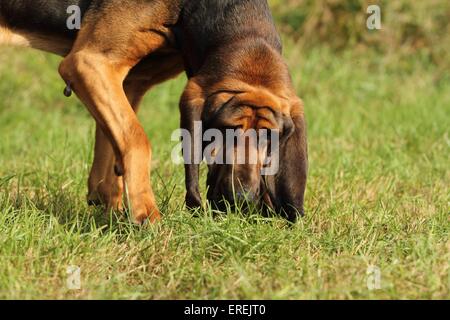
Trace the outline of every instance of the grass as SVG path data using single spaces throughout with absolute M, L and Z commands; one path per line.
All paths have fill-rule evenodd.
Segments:
M 0 48 L 0 298 L 15 299 L 185 299 L 263 298 L 272 299 L 406 299 L 449 299 L 450 224 L 449 215 L 450 79 L 446 75 L 437 76 L 436 67 L 420 56 L 399 59 L 395 55 L 383 56 L 369 50 L 365 54 L 345 51 L 337 55 L 323 47 L 303 51 L 288 42 L 286 53 L 299 94 L 305 101 L 309 127 L 310 171 L 306 201 L 306 217 L 290 228 L 283 219 L 266 219 L 234 213 L 213 220 L 208 214 L 194 219 L 184 208 L 183 167 L 172 164 L 170 154 L 175 142 L 170 141 L 171 132 L 178 127 L 178 100 L 185 81 L 184 76 L 158 87 L 146 97 L 140 116 L 154 147 L 154 188 L 164 215 L 163 222 L 145 229 L 133 226 L 127 220 L 104 217 L 100 209 L 90 208 L 85 203 L 86 181 L 92 156 L 94 122 L 76 98 L 68 100 L 62 94 L 63 84 L 56 72 L 59 59 L 39 52 L 8 48 Z M 81 290 L 68 290 L 66 269 L 70 264 L 81 267 Z M 376 265 L 381 271 L 381 288 L 376 291 L 367 288 L 367 269 Z

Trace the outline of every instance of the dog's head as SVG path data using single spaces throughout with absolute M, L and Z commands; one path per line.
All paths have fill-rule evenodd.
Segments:
M 208 165 L 207 185 L 208 189 L 207 198 L 214 208 L 224 210 L 227 203 L 245 205 L 250 203 L 270 208 L 292 220 L 303 213 L 303 197 L 306 183 L 307 157 L 306 136 L 302 104 L 299 98 L 286 98 L 275 95 L 263 88 L 251 88 L 244 91 L 230 91 L 226 90 L 215 92 L 205 99 L 201 114 L 202 130 L 202 154 Z M 187 203 L 199 205 L 200 199 L 198 192 L 198 165 L 186 165 L 187 180 Z

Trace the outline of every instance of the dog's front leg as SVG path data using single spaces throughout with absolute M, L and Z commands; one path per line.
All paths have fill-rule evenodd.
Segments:
M 98 205 L 102 204 L 106 205 L 106 211 L 115 210 L 122 211 L 123 207 L 123 179 L 115 173 L 115 169 L 116 159 L 113 148 L 107 137 L 99 125 L 97 125 L 96 130 L 94 154 L 94 158 L 88 181 L 88 194 L 87 198 L 90 205 Z M 135 113 L 137 113 L 143 96 L 151 86 L 151 83 L 144 81 L 129 81 L 125 80 L 124 89 L 129 102 Z
M 105 57 L 99 54 L 94 54 L 82 50 L 68 55 L 61 64 L 59 70 L 63 79 L 70 84 L 77 95 L 83 101 L 110 142 L 116 159 L 115 172 L 117 176 L 123 176 L 124 185 L 128 192 L 127 197 L 132 214 L 133 221 L 140 224 L 149 217 L 151 221 L 158 220 L 160 216 L 149 180 L 151 153 L 150 144 L 143 129 L 136 116 L 123 90 L 122 83 L 128 71 L 124 66 L 110 61 Z
M 114 166 L 116 162 L 113 148 L 107 137 L 99 125 L 97 125 L 96 130 L 95 139 L 94 158 L 88 181 L 88 194 L 87 199 L 89 205 L 106 205 L 106 211 L 115 210 L 121 211 L 123 208 L 122 204 L 123 182 L 122 177 L 118 176 L 114 173 Z
M 202 89 L 195 79 L 191 79 L 188 83 L 181 98 L 180 105 L 181 120 L 180 127 L 188 132 L 189 132 L 189 141 L 183 140 L 183 156 L 185 163 L 185 179 L 186 193 L 185 200 L 187 208 L 193 209 L 202 207 L 202 203 L 199 186 L 199 173 L 200 163 L 203 159 L 202 152 L 202 141 L 201 137 L 204 132 L 195 132 L 195 123 L 196 121 L 200 122 L 205 102 Z
M 166 45 L 166 39 L 161 33 L 165 32 L 163 10 L 164 3 L 152 1 L 135 4 L 122 4 L 117 0 L 87 14 L 72 50 L 60 65 L 59 71 L 62 77 L 87 107 L 111 145 L 116 160 L 114 165 L 116 176 L 123 176 L 124 188 L 127 192 L 126 199 L 134 222 L 141 223 L 148 218 L 152 221 L 158 220 L 160 216 L 150 182 L 150 171 L 151 151 L 148 139 L 124 91 L 123 84 L 128 73 L 144 57 Z M 116 14 L 116 8 L 121 8 L 121 15 Z

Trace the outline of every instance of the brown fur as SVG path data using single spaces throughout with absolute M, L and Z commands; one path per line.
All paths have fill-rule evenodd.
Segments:
M 58 70 L 64 80 L 84 103 L 97 122 L 95 154 L 88 185 L 89 189 L 88 200 L 92 203 L 105 203 L 107 208 L 122 209 L 123 189 L 128 191 L 127 197 L 133 220 L 137 223 L 141 223 L 148 218 L 153 222 L 159 219 L 160 215 L 151 186 L 149 176 L 150 172 L 151 150 L 147 137 L 135 114 L 144 94 L 153 86 L 177 75 L 183 70 L 183 63 L 180 55 L 173 46 L 174 38 L 168 26 L 174 24 L 178 17 L 179 0 L 167 1 L 158 0 L 125 2 L 117 0 L 111 0 L 95 10 L 87 12 L 75 42 L 37 31 L 23 30 L 14 30 L 7 26 L 4 19 L 0 18 L 0 44 L 16 45 L 34 48 L 65 56 Z
M 63 56 L 67 54 L 70 51 L 72 44 L 70 40 L 52 35 L 25 30 L 15 30 L 10 28 L 6 23 L 4 19 L 0 16 L 0 45 L 9 45 L 33 48 L 57 54 Z
M 204 39 L 195 38 L 196 34 L 201 33 L 204 29 L 195 24 L 195 18 L 185 24 L 193 30 L 183 30 L 190 41 L 184 48 L 185 57 L 190 63 L 185 66 L 190 72 L 191 77 L 181 100 L 180 109 L 182 118 L 181 127 L 193 133 L 192 122 L 201 120 L 207 129 L 241 128 L 245 131 L 251 129 L 266 129 L 280 131 L 280 172 L 273 176 L 260 176 L 261 156 L 258 152 L 258 163 L 232 164 L 213 164 L 209 166 L 207 198 L 220 210 L 226 208 L 220 204 L 224 198 L 232 204 L 236 203 L 241 195 L 247 195 L 250 202 L 264 202 L 267 206 L 292 221 L 303 214 L 303 200 L 306 182 L 307 166 L 307 146 L 303 104 L 296 94 L 292 84 L 288 69 L 282 57 L 275 28 L 267 15 L 260 14 L 269 7 L 263 7 L 262 3 L 255 0 L 243 1 L 231 1 L 227 2 L 236 6 L 225 13 L 230 21 L 246 21 L 245 27 L 230 26 L 226 24 L 209 29 L 218 34 L 204 34 Z M 202 205 L 198 183 L 199 165 L 186 165 L 186 202 L 189 207 L 198 207 Z M 249 153 L 248 144 L 232 147 L 236 156 L 238 148 L 246 148 L 244 155 Z M 244 12 L 236 9 L 245 7 L 249 10 Z M 195 154 L 191 148 L 190 156 Z M 205 43 L 211 47 L 205 48 Z
M 278 129 L 286 135 L 281 157 L 281 173 L 264 181 L 264 190 L 260 189 L 259 165 L 244 165 L 219 168 L 220 174 L 208 177 L 208 184 L 214 187 L 230 180 L 231 172 L 249 186 L 249 191 L 262 193 L 261 197 L 268 206 L 284 213 L 291 220 L 303 212 L 303 196 L 306 182 L 307 160 L 306 135 L 302 103 L 294 91 L 287 68 L 281 56 L 281 47 L 274 27 L 268 20 L 252 19 L 252 10 L 268 10 L 268 6 L 261 1 L 230 1 L 242 9 L 233 11 L 235 21 L 246 21 L 245 29 L 240 23 L 220 26 L 227 35 L 214 51 L 202 51 L 203 39 L 195 34 L 181 36 L 182 52 L 175 48 L 175 37 L 172 31 L 180 32 L 178 24 L 182 0 L 157 0 L 135 1 L 108 0 L 99 2 L 95 9 L 87 11 L 75 41 L 35 30 L 13 30 L 0 15 L 0 43 L 30 47 L 58 54 L 64 57 L 59 69 L 60 75 L 86 106 L 97 122 L 95 154 L 88 184 L 89 189 L 88 200 L 92 203 L 105 203 L 108 209 L 122 209 L 123 192 L 126 188 L 133 220 L 139 224 L 148 218 L 152 221 L 158 220 L 160 216 L 150 182 L 151 147 L 145 133 L 136 116 L 142 96 L 153 86 L 175 76 L 186 67 L 190 79 L 181 99 L 181 127 L 191 131 L 194 120 L 209 122 L 218 114 L 218 123 L 208 123 L 212 126 L 239 126 L 245 129 Z M 198 184 L 198 165 L 186 165 L 187 207 L 201 206 Z M 223 189 L 211 190 L 212 198 L 223 197 Z M 237 114 L 233 108 L 220 108 L 229 101 L 240 108 Z M 204 7 L 199 9 L 199 14 L 205 14 L 209 7 L 203 0 Z M 206 14 L 220 15 L 222 13 L 209 10 Z M 193 44 L 200 39 L 199 46 Z M 191 6 L 199 3 L 190 1 Z M 195 10 L 189 14 L 196 15 Z

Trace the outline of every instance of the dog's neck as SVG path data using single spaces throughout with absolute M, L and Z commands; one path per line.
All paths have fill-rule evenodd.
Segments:
M 231 50 L 241 50 L 244 46 L 251 49 L 251 45 L 261 41 L 281 54 L 281 40 L 273 21 L 269 6 L 266 0 L 222 0 L 218 1 L 202 0 L 184 1 L 183 10 L 178 23 L 173 29 L 185 60 L 186 68 L 189 77 L 196 76 L 207 63 L 216 57 L 220 60 L 214 68 L 218 68 L 222 65 L 229 63 L 227 56 Z M 209 72 L 213 72 L 212 68 Z

